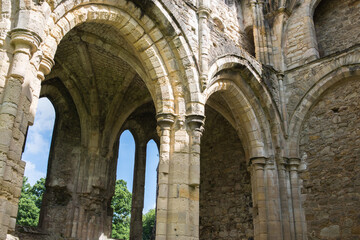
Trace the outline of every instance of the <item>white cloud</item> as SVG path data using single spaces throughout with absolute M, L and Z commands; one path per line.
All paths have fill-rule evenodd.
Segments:
M 47 98 L 43 98 L 39 100 L 38 108 L 35 119 L 34 125 L 29 127 L 29 130 L 26 142 L 26 150 L 31 154 L 40 154 L 45 151 L 47 152 L 50 146 L 50 142 L 46 137 L 52 134 L 53 127 L 55 118 L 55 112 L 51 103 Z
M 42 172 L 37 170 L 35 164 L 29 161 L 25 161 L 26 163 L 25 174 L 24 174 L 27 178 L 28 176 L 28 182 L 32 185 L 33 185 L 41 178 L 45 178 L 46 176 L 46 174 Z

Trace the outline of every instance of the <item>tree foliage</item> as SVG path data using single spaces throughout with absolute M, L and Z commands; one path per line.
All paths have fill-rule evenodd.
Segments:
M 150 240 L 153 234 L 153 227 L 154 229 L 156 215 L 155 214 L 155 209 L 151 209 L 144 215 L 143 216 L 143 240 Z
M 43 192 L 45 191 L 45 179 L 43 178 L 37 181 L 35 185 L 31 186 L 28 182 L 28 178 L 24 176 L 23 180 L 23 184 L 22 189 L 21 196 L 19 200 L 19 206 L 17 218 L 17 224 L 25 226 L 37 226 L 38 224 L 41 204 Z
M 114 210 L 112 226 L 112 237 L 119 239 L 129 239 L 130 225 L 131 204 L 132 200 L 132 194 L 128 191 L 127 187 L 127 183 L 123 180 L 117 180 L 116 182 L 114 195 L 112 199 L 112 207 Z

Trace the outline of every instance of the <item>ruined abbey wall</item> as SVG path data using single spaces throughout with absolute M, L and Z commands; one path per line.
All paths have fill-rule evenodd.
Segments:
M 112 211 L 108 206 L 114 190 L 118 139 L 122 131 L 129 129 L 134 135 L 137 148 L 135 164 L 131 240 L 141 236 L 145 147 L 148 140 L 154 138 L 159 145 L 158 192 L 156 210 L 156 239 L 304 239 L 359 239 L 359 173 L 359 90 L 360 62 L 358 21 L 360 2 L 356 0 L 335 1 L 331 0 L 183 0 L 64 0 L 26 0 L 22 1 L 0 0 L 0 240 L 14 233 L 18 204 L 25 164 L 21 157 L 28 127 L 33 124 L 39 97 L 48 97 L 53 103 L 57 113 L 45 193 L 39 230 L 44 234 L 55 233 L 67 239 L 109 239 Z

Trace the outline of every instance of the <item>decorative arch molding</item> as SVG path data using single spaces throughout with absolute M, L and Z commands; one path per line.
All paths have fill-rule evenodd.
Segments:
M 263 156 L 267 158 L 270 156 L 274 155 L 274 144 L 277 146 L 284 142 L 283 130 L 283 126 L 281 118 L 275 103 L 263 80 L 263 70 L 261 64 L 256 61 L 252 62 L 237 56 L 232 56 L 228 55 L 218 59 L 210 68 L 210 77 L 209 84 L 203 95 L 205 104 L 210 96 L 214 93 L 220 91 L 227 91 L 231 89 L 239 96 L 243 96 L 237 100 L 240 101 L 244 101 L 247 103 L 242 102 L 241 108 L 252 110 L 247 112 L 248 115 L 247 119 L 256 119 L 258 132 L 251 132 L 261 139 Z M 239 68 L 239 66 L 242 68 L 240 72 L 244 73 L 237 76 L 232 73 L 234 71 L 227 72 L 222 70 L 229 70 Z M 237 110 L 240 102 L 236 102 L 233 106 L 238 106 L 233 110 Z M 258 157 L 255 152 L 249 157 Z M 235 121 L 228 119 L 230 123 Z M 254 139 L 254 135 L 248 139 Z M 254 144 L 252 148 L 256 149 Z
M 333 69 L 326 74 L 320 72 L 313 78 L 318 79 L 314 85 L 310 88 L 301 100 L 297 106 L 291 118 L 289 126 L 289 156 L 296 158 L 299 158 L 299 150 L 300 132 L 306 116 L 310 110 L 320 99 L 323 94 L 330 88 L 336 84 L 345 81 L 352 79 L 356 77 L 359 78 L 360 76 L 360 63 L 353 65 L 347 65 L 336 68 L 329 68 Z
M 255 109 L 252 105 L 253 102 L 247 98 L 241 89 L 232 81 L 223 79 L 224 80 L 219 80 L 214 83 L 206 90 L 205 94 L 207 99 L 213 94 L 220 91 L 225 92 L 226 96 L 225 98 L 228 103 L 234 117 L 236 126 L 233 126 L 237 129 L 245 150 L 247 159 L 258 157 L 267 157 L 270 155 L 266 133 L 264 133 L 264 121 L 258 118 L 260 117 L 256 114 L 257 109 Z M 262 115 L 260 118 L 265 117 Z
M 241 65 L 246 67 L 258 81 L 261 81 L 262 70 L 262 66 L 261 63 L 250 57 L 250 61 L 247 57 L 246 59 L 238 56 L 231 55 L 227 55 L 219 58 L 210 66 L 209 71 L 209 76 L 207 84 L 209 86 L 211 86 L 215 80 L 214 78 L 216 74 L 223 70 L 228 69 L 230 69 L 238 65 Z
M 154 11 L 162 16 L 157 16 L 161 21 L 155 22 L 144 12 L 133 3 L 129 1 L 122 0 L 118 1 L 102 0 L 88 2 L 86 1 L 66 1 L 58 5 L 48 19 L 45 39 L 40 48 L 43 52 L 45 61 L 51 61 L 54 57 L 58 45 L 65 34 L 79 24 L 87 22 L 95 22 L 108 24 L 114 26 L 134 48 L 146 71 L 147 75 L 144 80 L 150 91 L 155 103 L 157 113 L 173 113 L 177 111 L 182 113 L 196 111 L 199 100 L 200 90 L 196 65 L 194 61 L 194 57 L 186 40 L 174 21 L 158 1 L 154 2 Z M 175 87 L 180 84 L 186 86 L 185 90 Z M 187 104 L 182 104 L 184 100 L 176 101 L 184 97 Z M 115 53 L 120 51 L 110 46 Z M 166 25 L 167 32 L 163 32 Z

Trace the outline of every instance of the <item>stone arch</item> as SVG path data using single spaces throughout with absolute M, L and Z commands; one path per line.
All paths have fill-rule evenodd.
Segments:
M 243 131 L 238 133 L 242 138 L 245 150 L 248 154 L 248 159 L 254 157 L 268 157 L 273 155 L 272 143 L 282 141 L 282 137 L 279 133 L 274 140 L 270 130 L 282 133 L 280 122 L 280 118 L 270 94 L 262 81 L 262 67 L 257 61 L 251 62 L 235 56 L 226 56 L 217 60 L 210 68 L 210 75 L 209 86 L 204 93 L 204 102 L 206 102 L 212 94 L 221 91 L 229 93 L 233 100 L 229 105 L 233 107 L 233 112 L 238 114 L 238 122 L 225 115 L 224 116 L 237 130 L 240 124 L 243 126 Z M 244 75 L 240 77 L 236 77 L 230 73 L 226 73 L 226 70 L 231 69 L 240 68 Z M 241 113 L 244 116 L 240 117 Z
M 146 76 L 142 76 L 151 93 L 156 106 L 157 113 L 189 112 L 193 111 L 194 103 L 198 102 L 200 90 L 196 69 L 191 50 L 186 40 L 174 21 L 157 0 L 152 7 L 157 14 L 156 17 L 162 20 L 155 23 L 146 13 L 147 9 L 143 11 L 132 2 L 123 0 L 121 1 L 100 0 L 89 3 L 76 3 L 77 5 L 72 1 L 66 1 L 57 6 L 53 12 L 54 18 L 49 18 L 46 31 L 48 33 L 42 46 L 40 47 L 44 54 L 44 59 L 53 59 L 58 45 L 64 35 L 77 25 L 87 22 L 96 22 L 109 24 L 117 28 L 124 36 L 131 46 L 133 46 L 146 71 Z M 178 97 L 187 99 L 188 106 L 184 106 L 183 101 L 176 102 Z M 176 87 L 180 82 L 188 88 L 184 91 Z M 106 45 L 111 50 L 118 52 L 118 50 Z M 135 65 L 134 69 L 139 69 Z
M 288 148 L 289 152 L 289 156 L 296 158 L 300 157 L 299 156 L 299 142 L 300 132 L 305 118 L 311 107 L 315 105 L 323 93 L 332 86 L 338 83 L 347 79 L 352 79 L 353 77 L 360 76 L 360 67 L 359 63 L 354 65 L 345 65 L 340 67 L 330 66 L 333 70 L 325 74 L 326 69 L 322 72 L 320 72 L 313 78 L 318 79 L 315 84 L 311 87 L 298 104 L 289 122 L 289 144 Z
M 228 102 L 232 111 L 234 119 L 231 119 L 230 115 L 225 114 L 225 118 L 231 123 L 234 124 L 233 126 L 238 132 L 240 139 L 244 143 L 244 147 L 248 161 L 252 157 L 268 156 L 268 153 L 259 121 L 256 115 L 252 106 L 247 98 L 237 85 L 231 81 L 227 80 L 221 80 L 216 82 L 208 89 L 207 98 L 216 92 L 222 91 L 228 93 Z M 241 125 L 242 127 L 238 126 Z

